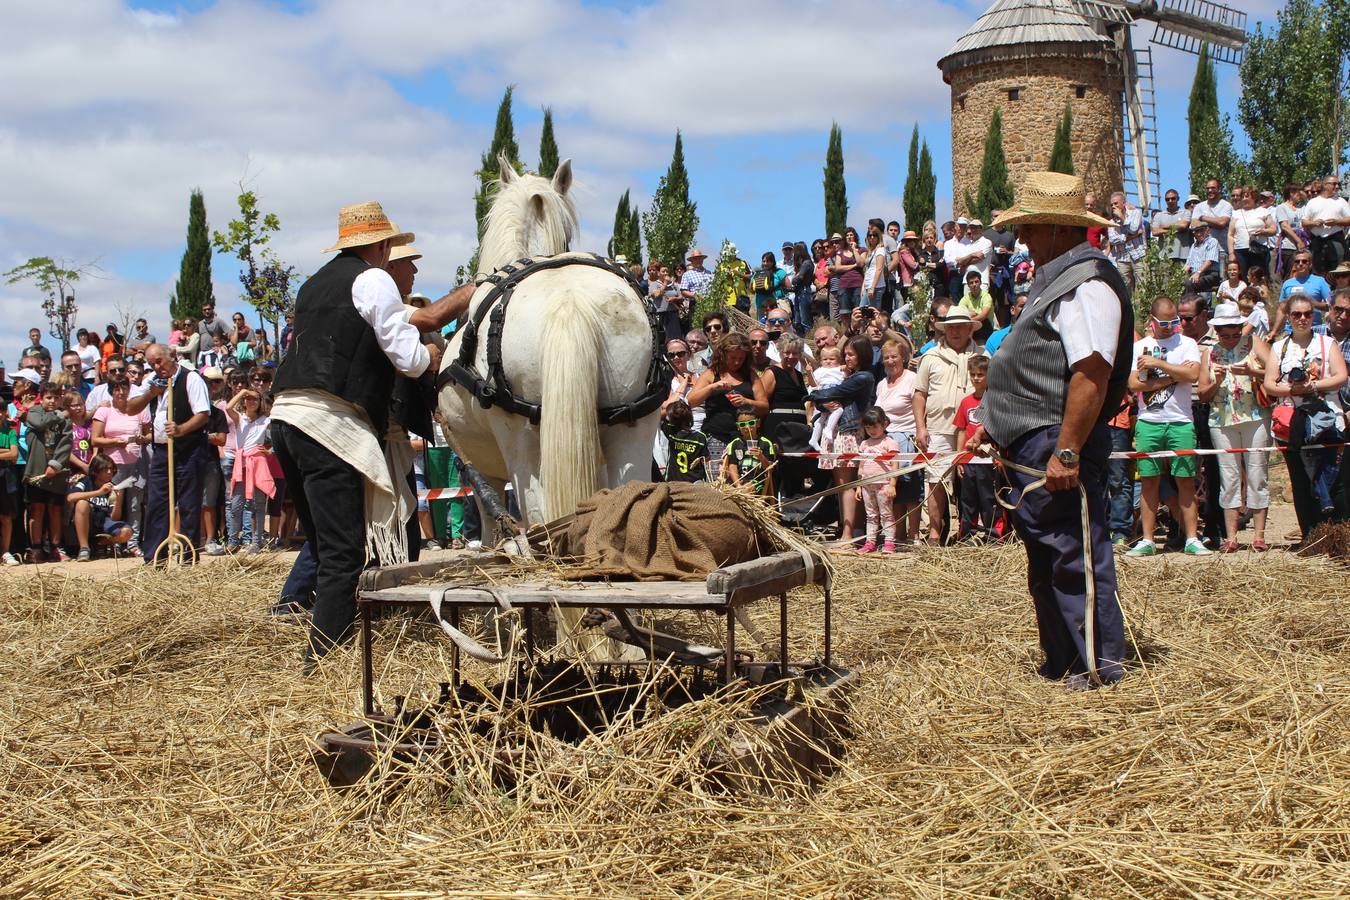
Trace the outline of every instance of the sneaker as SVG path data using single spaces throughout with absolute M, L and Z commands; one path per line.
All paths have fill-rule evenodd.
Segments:
M 1198 556 L 1211 555 L 1212 551 L 1204 545 L 1204 543 L 1198 538 L 1191 538 L 1186 541 L 1183 552 L 1188 555 L 1194 555 Z
M 439 551 L 443 549 L 441 545 L 436 539 L 429 539 L 424 542 L 423 547 L 423 551 Z
M 1117 533 L 1112 536 L 1112 544 L 1116 547 L 1129 547 L 1129 539 L 1127 535 L 1123 533 Z
M 860 548 L 858 552 L 861 553 L 868 554 L 876 552 L 878 548 L 875 542 L 871 540 L 867 540 Z
M 140 558 L 144 555 L 138 545 L 130 545 L 126 551 L 128 555 L 134 558 Z
M 894 541 L 885 541 L 882 546 L 882 552 L 890 554 L 896 552 L 896 545 Z
M 261 553 L 261 544 L 250 544 L 244 552 L 247 555 L 251 556 Z
M 91 549 L 84 547 L 79 549 L 77 557 L 77 562 L 89 562 L 92 558 Z
M 48 554 L 49 561 L 60 562 L 68 562 L 72 559 L 62 548 L 58 547 Z
M 20 561 L 13 553 L 7 552 L 0 556 L 0 562 L 5 566 L 17 566 L 22 565 Z
M 1152 540 L 1142 539 L 1125 552 L 1128 557 L 1142 557 L 1153 556 L 1157 554 L 1157 547 Z
M 222 556 L 226 553 L 224 549 L 217 541 L 212 540 L 205 546 L 204 551 L 205 555 L 215 557 Z
M 225 551 L 230 554 L 234 554 L 240 552 L 240 544 L 235 542 L 229 542 L 225 547 Z

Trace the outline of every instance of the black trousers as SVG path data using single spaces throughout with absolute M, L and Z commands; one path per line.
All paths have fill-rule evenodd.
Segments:
M 214 464 L 215 450 L 211 445 L 204 443 L 193 452 L 186 454 L 175 452 L 175 503 L 179 513 L 179 528 L 195 549 L 201 546 L 201 513 L 203 497 L 203 474 L 205 466 Z M 156 444 L 153 449 L 149 471 L 141 544 L 146 564 L 154 564 L 157 551 L 167 538 L 169 530 L 168 467 L 167 446 Z
M 1199 476 L 1203 481 L 1205 496 L 1197 511 L 1203 522 L 1203 536 L 1209 539 L 1211 546 L 1216 548 L 1227 536 L 1235 539 L 1236 535 L 1227 535 L 1226 521 L 1220 503 L 1221 483 L 1218 460 L 1213 456 L 1198 457 L 1199 465 Z M 1194 402 L 1192 406 L 1193 422 L 1195 428 L 1197 449 L 1214 449 L 1208 423 L 1211 404 Z
M 364 479 L 355 469 L 324 446 L 287 422 L 272 422 L 273 449 L 286 478 L 299 517 L 317 565 L 315 596 L 309 639 L 309 658 L 317 658 L 351 636 L 356 612 L 356 585 L 366 562 Z
M 995 489 L 994 466 L 983 464 L 967 464 L 961 467 L 959 500 L 961 536 L 966 539 L 977 533 L 988 537 L 992 536 L 995 518 Z
M 1342 230 L 1328 237 L 1321 237 L 1314 235 L 1309 235 L 1309 248 L 1313 263 L 1313 271 L 1318 274 L 1323 275 L 1335 268 L 1346 258 L 1347 251 L 1346 232 Z

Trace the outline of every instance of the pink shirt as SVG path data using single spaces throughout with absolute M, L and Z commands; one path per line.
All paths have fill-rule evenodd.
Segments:
M 859 464 L 859 479 L 883 474 L 899 466 L 894 460 L 880 461 L 866 457 L 884 453 L 897 453 L 901 450 L 894 440 L 888 437 L 880 438 L 866 438 L 859 443 L 858 453 L 864 455 Z
M 885 376 L 877 384 L 876 403 L 887 415 L 890 421 L 886 431 L 913 434 L 917 429 L 912 407 L 912 399 L 917 374 L 907 368 L 892 385 Z
M 146 410 L 134 416 L 119 411 L 111 406 L 101 406 L 94 412 L 93 421 L 100 421 L 104 423 L 104 438 L 125 441 L 131 436 L 141 434 L 143 424 L 148 424 L 150 420 Z M 104 448 L 104 452 L 114 464 L 123 465 L 137 461 L 141 455 L 142 445 L 134 444 Z

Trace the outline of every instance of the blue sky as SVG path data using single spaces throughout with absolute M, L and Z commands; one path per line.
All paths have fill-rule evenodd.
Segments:
M 552 105 L 561 153 L 574 159 L 583 229 L 578 247 L 603 250 L 619 193 L 629 188 L 644 207 L 668 163 L 675 129 L 682 129 L 692 191 L 702 221 L 697 241 L 712 251 L 729 236 L 747 257 L 820 232 L 823 215 L 821 171 L 830 121 L 842 125 L 852 220 L 899 217 L 909 133 L 916 121 L 935 158 L 940 215 L 950 209 L 949 91 L 934 63 L 985 6 L 956 0 L 774 0 L 647 2 L 519 0 L 508 9 L 487 0 L 313 0 L 302 2 L 68 0 L 57 10 L 0 0 L 8 26 L 0 36 L 0 168 L 11 176 L 0 200 L 0 267 L 7 269 L 34 255 L 51 255 L 98 266 L 80 285 L 81 324 L 100 330 L 120 306 L 147 314 L 162 337 L 184 236 L 188 191 L 201 187 L 213 228 L 228 222 L 241 179 L 283 220 L 276 250 L 304 273 L 320 266 L 341 204 L 377 198 L 426 253 L 418 289 L 438 295 L 473 250 L 473 175 L 505 84 L 516 84 L 516 134 L 526 163 L 536 162 L 542 105 Z M 1185 108 L 1195 57 L 1159 47 L 1158 64 L 1163 183 L 1184 188 L 1187 168 Z M 0 286 L 0 358 L 11 365 L 29 324 L 42 324 L 38 298 L 31 288 Z M 214 275 L 222 308 L 239 307 L 235 261 L 217 257 Z M 1232 113 L 1237 91 L 1236 71 L 1220 66 L 1221 102 Z M 1250 22 L 1273 19 L 1274 0 L 1248 3 Z

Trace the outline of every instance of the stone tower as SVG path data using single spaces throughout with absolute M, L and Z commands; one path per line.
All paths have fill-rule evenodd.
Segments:
M 938 63 L 951 90 L 951 107 L 954 215 L 966 215 L 965 193 L 977 193 L 984 141 L 994 109 L 1002 109 L 1004 148 L 1014 187 L 1019 186 L 1026 172 L 1047 169 L 1057 127 L 1067 102 L 1073 109 L 1072 149 L 1075 171 L 1104 207 L 1110 194 L 1122 186 L 1122 99 L 1124 84 L 1115 42 L 1062 0 L 996 0 Z

